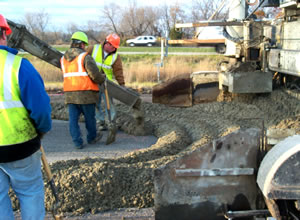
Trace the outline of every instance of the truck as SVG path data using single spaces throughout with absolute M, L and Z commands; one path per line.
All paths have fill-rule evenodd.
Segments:
M 272 217 L 277 220 L 284 219 L 300 219 L 300 179 L 298 173 L 300 169 L 300 136 L 292 132 L 283 133 L 283 131 L 266 131 L 263 125 L 263 120 L 258 118 L 257 120 L 262 120 L 262 129 L 254 128 L 232 132 L 228 135 L 212 141 L 198 149 L 176 158 L 171 162 L 154 170 L 154 188 L 155 220 L 179 220 L 186 219 L 190 220 L 203 219 L 207 220 L 240 219 L 264 219 Z M 300 67 L 297 63 L 297 59 L 300 55 L 299 32 L 299 0 L 266 0 L 259 3 L 261 7 L 263 2 L 265 7 L 273 6 L 285 8 L 283 17 L 269 21 L 251 19 L 247 9 L 248 0 L 233 0 L 230 9 L 231 11 L 229 21 L 212 21 L 207 24 L 213 26 L 224 26 L 226 34 L 226 51 L 224 55 L 230 58 L 224 63 L 218 74 L 219 90 L 234 94 L 271 93 L 273 88 L 273 79 L 281 78 L 280 83 L 299 86 Z M 8 39 L 8 46 L 22 49 L 57 67 L 62 54 L 53 48 L 29 33 L 23 25 L 8 21 L 13 32 Z M 138 95 L 111 82 L 108 86 L 111 94 L 115 98 L 137 110 L 141 111 L 141 101 Z M 272 142 L 272 134 L 282 139 Z M 134 118 L 140 120 L 142 115 Z

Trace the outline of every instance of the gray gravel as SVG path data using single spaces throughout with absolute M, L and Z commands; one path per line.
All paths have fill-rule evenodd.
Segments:
M 125 209 L 121 209 L 110 211 L 108 211 L 96 214 L 93 215 L 89 213 L 79 216 L 74 216 L 70 213 L 63 213 L 63 219 L 66 220 L 154 220 L 155 218 L 154 210 L 151 208 L 145 208 L 141 209 L 135 208 L 129 208 Z M 54 219 L 51 213 L 47 213 L 45 217 L 45 220 L 52 220 Z M 22 220 L 20 212 L 18 211 L 19 212 L 15 212 L 15 219 L 18 220 Z
M 86 143 L 86 131 L 84 123 L 80 123 L 81 130 L 83 138 L 85 142 L 85 148 L 81 149 L 76 149 L 74 146 L 69 133 L 68 125 L 68 121 L 53 120 L 52 129 L 49 133 L 46 134 L 42 140 L 42 144 L 45 150 L 46 156 L 49 163 L 52 163 L 60 160 L 79 159 L 90 157 L 113 158 L 121 156 L 133 151 L 145 148 L 147 148 L 156 143 L 157 139 L 155 136 L 137 136 L 129 135 L 121 131 L 117 131 L 116 141 L 109 145 L 105 145 L 107 135 L 108 131 L 103 131 L 103 136 L 101 140 L 96 144 L 90 145 Z

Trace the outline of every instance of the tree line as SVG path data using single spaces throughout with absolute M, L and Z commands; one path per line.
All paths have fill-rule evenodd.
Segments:
M 34 12 L 27 12 L 24 17 L 20 22 L 26 26 L 28 30 L 36 36 L 50 44 L 69 44 L 71 34 L 79 30 L 83 31 L 88 34 L 89 40 L 93 43 L 97 43 L 104 40 L 107 34 L 114 32 L 122 38 L 121 45 L 128 39 L 141 35 L 152 35 L 158 37 L 165 37 L 167 32 L 170 39 L 192 38 L 195 33 L 195 29 L 191 28 L 186 28 L 183 30 L 175 30 L 175 23 L 193 23 L 210 19 L 215 20 L 219 20 L 227 18 L 230 0 L 192 0 L 191 4 L 177 2 L 170 5 L 164 4 L 158 7 L 150 6 L 138 6 L 137 0 L 128 0 L 127 7 L 122 7 L 114 3 L 109 3 L 99 10 L 99 17 L 90 20 L 85 24 L 80 24 L 70 23 L 62 30 L 58 27 L 52 25 L 50 29 L 51 19 L 50 14 L 44 9 Z
M 27 12 L 19 22 L 25 25 L 31 33 L 50 44 L 68 44 L 72 33 L 78 30 L 86 32 L 90 41 L 99 42 L 104 40 L 106 35 L 113 32 L 118 34 L 121 38 L 123 44 L 129 38 L 141 35 L 153 35 L 159 37 L 165 37 L 167 32 L 170 39 L 191 38 L 195 30 L 188 28 L 183 31 L 175 30 L 175 23 L 185 23 L 196 22 L 209 19 L 211 15 L 215 12 L 222 0 L 195 0 L 189 5 L 177 2 L 171 5 L 164 4 L 158 7 L 150 6 L 138 6 L 137 0 L 129 0 L 126 7 L 122 7 L 114 3 L 105 4 L 103 8 L 99 9 L 99 17 L 90 20 L 85 24 L 81 24 L 69 23 L 63 31 L 58 27 L 51 25 L 51 17 L 47 10 L 43 9 L 33 12 Z M 226 17 L 227 11 L 223 10 L 214 15 L 214 20 L 222 19 Z

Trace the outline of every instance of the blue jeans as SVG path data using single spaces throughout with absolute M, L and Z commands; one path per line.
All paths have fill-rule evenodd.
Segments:
M 103 99 L 105 106 L 105 113 L 107 118 L 108 118 L 108 114 L 106 100 L 105 93 L 100 91 L 99 94 L 99 98 L 98 111 L 96 113 L 96 119 L 101 121 L 104 122 L 105 122 L 105 118 L 104 111 L 102 110 L 101 103 Z M 110 96 L 109 98 L 110 106 L 111 120 L 114 121 L 115 121 L 116 117 L 116 112 L 115 107 L 113 101 L 113 100 Z
M 78 121 L 81 114 L 81 112 L 84 116 L 85 120 L 85 125 L 87 132 L 87 142 L 89 142 L 95 139 L 97 134 L 96 128 L 95 109 L 95 104 L 68 104 L 69 114 L 69 128 L 72 139 L 75 145 L 75 146 L 79 146 L 83 144 L 83 141 Z
M 42 152 L 38 151 L 28 157 L 20 160 L 6 163 L 0 163 L 0 220 L 13 220 L 14 218 L 12 206 L 10 198 L 8 194 L 9 189 L 11 185 L 20 203 L 21 214 L 22 220 L 44 220 L 45 216 L 44 197 L 44 183 L 42 178 L 41 165 L 41 153 Z

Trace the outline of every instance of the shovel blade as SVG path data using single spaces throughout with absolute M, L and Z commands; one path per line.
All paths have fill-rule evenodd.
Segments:
M 63 216 L 59 215 L 55 215 L 54 218 L 56 220 L 63 220 Z
M 117 128 L 113 123 L 110 123 L 108 126 L 108 134 L 106 142 L 106 145 L 108 145 L 114 142 L 116 138 Z

